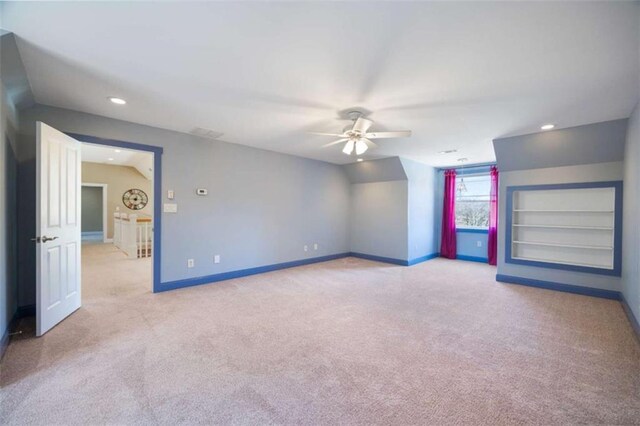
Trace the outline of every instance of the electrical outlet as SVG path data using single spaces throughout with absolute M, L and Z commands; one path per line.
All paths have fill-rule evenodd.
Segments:
M 318 244 L 316 243 L 314 243 L 314 250 L 318 250 Z
M 187 264 L 188 268 L 193 268 L 195 264 L 194 259 L 188 259 Z
M 477 241 L 477 247 L 482 247 L 482 242 L 481 241 Z
M 308 250 L 308 246 L 306 245 L 304 245 L 304 251 L 307 252 Z
M 216 264 L 220 263 L 220 255 L 214 255 L 214 263 Z

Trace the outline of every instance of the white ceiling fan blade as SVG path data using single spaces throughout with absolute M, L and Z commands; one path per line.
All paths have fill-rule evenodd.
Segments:
M 372 141 L 366 138 L 360 138 L 371 148 L 378 148 L 378 145 Z
M 391 138 L 397 138 L 410 137 L 412 133 L 411 131 L 392 131 L 388 132 L 377 132 L 367 133 L 365 136 L 370 139 Z
M 344 134 L 327 133 L 319 132 L 318 132 L 308 132 L 309 134 L 326 136 L 343 137 L 347 136 Z
M 372 121 L 361 117 L 359 117 L 354 124 L 353 129 L 351 130 L 359 132 L 362 134 L 366 133 L 373 123 Z
M 330 147 L 331 146 L 347 141 L 348 139 L 344 138 L 346 139 L 340 139 L 330 143 L 323 145 L 322 148 Z

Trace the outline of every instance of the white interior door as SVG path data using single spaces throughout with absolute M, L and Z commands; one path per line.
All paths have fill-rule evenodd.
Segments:
M 81 162 L 80 143 L 67 135 L 41 122 L 37 122 L 36 173 L 36 245 L 36 335 L 41 336 L 81 306 L 81 228 L 80 224 L 81 212 Z

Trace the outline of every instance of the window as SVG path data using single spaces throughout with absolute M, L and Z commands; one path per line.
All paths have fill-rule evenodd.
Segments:
M 488 229 L 489 221 L 489 204 L 491 184 L 491 179 L 489 174 L 464 176 L 464 173 L 458 173 L 456 180 L 456 200 L 455 204 L 456 226 L 462 228 L 469 228 Z

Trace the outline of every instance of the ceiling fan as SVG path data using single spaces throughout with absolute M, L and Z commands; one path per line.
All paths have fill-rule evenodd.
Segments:
M 340 137 L 341 138 L 323 146 L 323 148 L 346 142 L 342 151 L 347 155 L 355 154 L 360 155 L 367 151 L 371 147 L 378 147 L 371 139 L 394 138 L 408 137 L 411 136 L 411 131 L 370 132 L 368 132 L 369 128 L 373 125 L 373 121 L 362 117 L 362 113 L 358 111 L 353 111 L 348 114 L 354 123 L 352 127 L 347 129 L 341 134 L 312 132 L 312 134 Z

